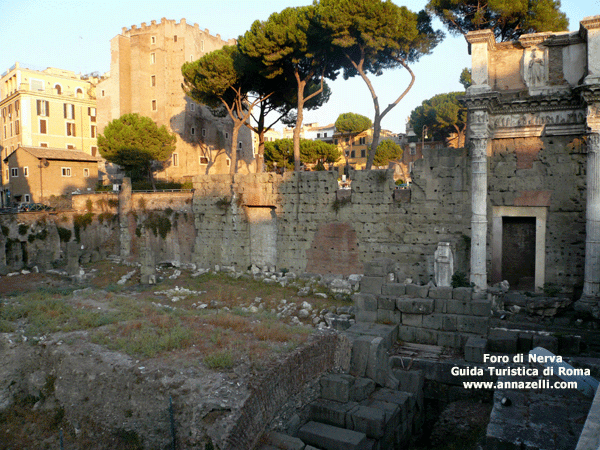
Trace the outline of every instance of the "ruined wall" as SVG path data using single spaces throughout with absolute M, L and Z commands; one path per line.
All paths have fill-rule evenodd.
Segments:
M 384 255 L 397 261 L 396 271 L 401 278 L 411 277 L 415 282 L 427 283 L 433 276 L 433 256 L 439 241 L 450 241 L 455 254 L 455 268 L 467 272 L 469 205 L 468 161 L 463 150 L 444 149 L 431 151 L 425 159 L 417 162 L 414 169 L 412 191 L 396 191 L 391 171 L 356 171 L 351 174 L 351 191 L 338 191 L 337 172 L 287 173 L 283 176 L 273 174 L 227 175 L 202 176 L 194 178 L 194 210 L 197 234 L 193 260 L 200 266 L 209 267 L 219 264 L 234 265 L 243 270 L 253 264 L 262 267 L 266 265 L 298 272 L 335 273 L 341 274 L 362 273 L 364 263 Z
M 586 170 L 586 150 L 584 142 L 581 138 L 573 136 L 553 136 L 553 137 L 501 139 L 494 140 L 492 144 L 492 155 L 489 162 L 490 168 L 488 181 L 489 191 L 489 224 L 493 219 L 493 207 L 538 207 L 547 209 L 545 247 L 545 266 L 546 282 L 557 283 L 572 290 L 583 284 L 583 272 L 585 248 Z M 492 242 L 493 227 L 489 227 L 488 242 Z

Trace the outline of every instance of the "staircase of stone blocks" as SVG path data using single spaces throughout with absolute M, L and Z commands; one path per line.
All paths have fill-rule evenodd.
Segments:
M 348 373 L 332 373 L 324 375 L 320 380 L 321 396 L 308 405 L 308 419 L 298 430 L 295 437 L 272 432 L 267 436 L 266 443 L 259 450 L 285 449 L 290 450 L 392 450 L 405 448 L 413 435 L 419 434 L 423 423 L 423 389 L 424 379 L 422 371 L 390 367 L 388 351 L 397 338 L 398 327 L 375 324 L 361 324 L 346 331 L 353 343 Z

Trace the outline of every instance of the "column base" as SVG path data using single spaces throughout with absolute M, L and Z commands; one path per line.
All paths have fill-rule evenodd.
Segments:
M 582 295 L 580 299 L 575 302 L 574 307 L 575 311 L 583 313 L 587 313 L 596 319 L 600 319 L 600 297 Z

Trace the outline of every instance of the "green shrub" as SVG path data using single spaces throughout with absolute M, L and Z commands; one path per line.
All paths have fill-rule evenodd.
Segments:
M 61 227 L 57 227 L 57 229 L 59 236 L 61 242 L 67 242 L 71 241 L 72 231 L 66 228 Z
M 91 224 L 93 220 L 94 214 L 90 212 L 83 215 L 74 215 L 74 227 L 75 237 L 78 243 L 81 241 L 81 229 L 85 230 Z
M 218 370 L 228 370 L 232 368 L 234 364 L 233 357 L 232 353 L 228 350 L 223 350 L 207 355 L 204 359 L 204 363 L 209 369 Z
M 28 230 L 29 230 L 29 226 L 24 224 L 20 224 L 18 227 L 18 232 L 20 235 L 24 235 L 27 234 Z
M 467 276 L 464 272 L 458 271 L 457 270 L 452 277 L 451 281 L 451 285 L 453 288 L 462 287 L 472 287 L 475 285 L 474 284 L 470 282 Z

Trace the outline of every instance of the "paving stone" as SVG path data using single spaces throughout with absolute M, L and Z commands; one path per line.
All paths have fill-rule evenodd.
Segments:
M 326 450 L 368 450 L 367 436 L 363 433 L 345 429 L 321 423 L 311 421 L 301 427 L 298 433 L 298 437 L 306 444 L 317 446 L 321 449 Z
M 483 363 L 483 356 L 486 351 L 487 347 L 487 339 L 476 337 L 470 337 L 467 341 L 465 348 L 465 361 L 479 363 Z
M 312 402 L 309 407 L 309 416 L 310 420 L 344 428 L 345 427 L 346 421 L 346 416 L 347 412 L 355 407 L 358 404 L 354 402 L 343 403 L 335 401 L 320 398 Z

